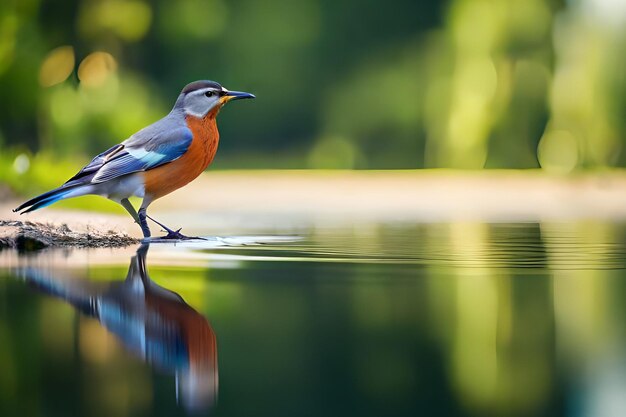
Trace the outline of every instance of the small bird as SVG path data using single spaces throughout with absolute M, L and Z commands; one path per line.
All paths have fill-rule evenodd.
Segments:
M 171 229 L 147 215 L 147 208 L 154 201 L 184 186 L 201 174 L 214 159 L 219 141 L 216 117 L 220 109 L 230 100 L 255 98 L 254 94 L 228 90 L 215 81 L 202 80 L 191 83 L 184 87 L 171 111 L 167 116 L 137 132 L 121 143 L 98 155 L 75 175 L 59 187 L 29 200 L 12 211 L 23 214 L 42 208 L 61 200 L 86 195 L 100 195 L 122 205 L 140 226 L 145 239 L 150 239 L 151 233 L 146 219 L 152 220 L 167 232 L 165 239 L 190 239 L 178 230 Z M 132 196 L 143 198 L 138 212 L 128 200 Z
M 151 279 L 148 271 L 147 258 L 150 242 L 141 244 L 132 258 L 125 280 L 99 281 L 54 274 L 54 269 L 27 267 L 21 270 L 23 279 L 38 291 L 63 299 L 83 314 L 97 319 L 103 327 L 116 336 L 128 350 L 159 369 L 175 375 L 177 396 L 189 411 L 206 411 L 216 403 L 218 391 L 218 351 L 216 335 L 208 320 L 184 301 L 179 294 L 161 286 Z

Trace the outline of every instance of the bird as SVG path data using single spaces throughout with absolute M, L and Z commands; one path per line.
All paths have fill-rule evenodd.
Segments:
M 167 235 L 158 239 L 192 239 L 187 236 L 160 223 L 147 214 L 147 209 L 152 202 L 186 185 L 200 175 L 212 162 L 216 154 L 219 142 L 219 134 L 216 122 L 216 115 L 227 102 L 240 99 L 254 99 L 255 95 L 245 92 L 228 90 L 215 81 L 201 80 L 187 84 L 181 91 L 170 113 L 161 119 L 135 133 L 122 142 L 97 155 L 75 175 L 59 187 L 28 200 L 12 211 L 24 214 L 50 205 L 58 201 L 85 195 L 100 195 L 121 205 L 140 226 L 145 241 L 152 239 L 147 219 L 151 220 L 164 229 Z M 140 197 L 142 201 L 138 211 L 129 200 L 131 196 Z
M 57 274 L 51 269 L 28 266 L 20 270 L 20 276 L 36 290 L 63 300 L 85 315 L 97 319 L 103 327 L 117 337 L 125 348 L 153 366 L 175 376 L 177 397 L 189 411 L 201 411 L 210 409 L 216 403 L 218 392 L 218 357 L 217 336 L 207 318 L 190 306 L 178 293 L 157 284 L 149 275 L 147 259 L 150 242 L 143 242 L 131 259 L 125 280 L 100 281 L 95 282 L 88 279 Z

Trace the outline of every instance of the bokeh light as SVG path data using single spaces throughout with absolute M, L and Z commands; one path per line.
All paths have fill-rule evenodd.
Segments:
M 96 37 L 104 33 L 109 32 L 126 41 L 137 41 L 144 37 L 149 29 L 152 21 L 152 10 L 146 2 L 139 0 L 103 0 L 101 1 L 86 1 L 81 3 L 80 13 L 78 19 L 78 25 L 82 33 L 89 37 Z
M 104 52 L 94 52 L 84 58 L 78 69 L 78 77 L 83 85 L 90 87 L 97 87 L 102 85 L 117 69 L 117 63 L 111 54 Z
M 46 57 L 41 66 L 39 74 L 39 83 L 44 87 L 49 87 L 62 82 L 68 78 L 74 69 L 75 62 L 74 49 L 70 46 L 61 46 L 51 51 Z

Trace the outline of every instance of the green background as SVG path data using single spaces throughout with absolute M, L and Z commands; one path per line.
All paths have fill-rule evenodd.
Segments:
M 213 79 L 232 89 L 256 93 L 257 101 L 230 104 L 220 115 L 221 147 L 215 165 L 217 169 L 264 168 L 387 169 L 436 168 L 540 168 L 561 174 L 582 169 L 625 166 L 624 146 L 626 126 L 625 35 L 626 6 L 607 0 L 523 0 L 378 1 L 280 0 L 262 1 L 184 0 L 89 0 L 61 1 L 15 0 L 0 3 L 0 179 L 19 190 L 28 182 L 36 183 L 64 179 L 92 157 L 168 113 L 183 85 L 197 79 Z

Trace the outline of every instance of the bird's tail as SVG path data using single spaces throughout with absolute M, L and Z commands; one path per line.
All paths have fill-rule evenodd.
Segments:
M 50 272 L 28 267 L 21 270 L 19 274 L 26 282 L 40 291 L 49 295 L 63 299 L 85 314 L 92 316 L 97 314 L 97 304 L 93 302 L 95 298 L 92 291 L 86 286 L 82 286 L 82 281 L 65 279 L 49 274 Z
M 22 212 L 19 214 L 24 214 L 47 206 L 64 199 L 78 196 L 88 194 L 89 192 L 84 185 L 77 185 L 79 186 L 60 187 L 47 192 L 29 200 L 12 210 L 15 212 Z

